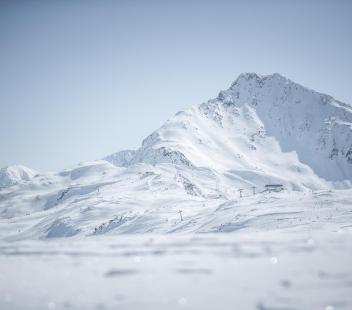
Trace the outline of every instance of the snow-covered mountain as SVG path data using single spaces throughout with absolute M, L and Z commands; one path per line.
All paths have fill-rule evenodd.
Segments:
M 318 93 L 301 86 L 278 74 L 259 76 L 253 72 L 240 75 L 228 90 L 220 92 L 217 98 L 203 104 L 178 113 L 143 141 L 142 147 L 136 151 L 120 152 L 105 159 L 118 166 L 125 166 L 141 162 L 153 164 L 162 163 L 169 163 L 185 165 L 191 167 L 209 167 L 221 172 L 233 175 L 245 182 L 266 182 L 270 179 L 296 186 L 318 187 L 323 185 L 323 179 L 327 181 L 352 181 L 352 107 L 335 100 L 330 96 Z
M 20 165 L 10 165 L 12 166 L 7 166 L 0 169 L 0 188 L 3 187 L 7 187 L 18 183 L 24 181 L 28 181 L 34 177 L 37 173 L 37 172 L 27 167 Z
M 352 179 L 352 106 L 342 103 L 327 95 L 321 94 L 301 86 L 278 74 L 261 77 L 255 74 L 243 74 L 232 84 L 229 90 L 220 93 L 214 104 L 221 103 L 228 106 L 232 105 L 254 109 L 268 136 L 273 136 L 279 143 L 284 152 L 295 151 L 300 161 L 310 166 L 317 175 L 329 181 Z
M 266 229 L 282 225 L 287 228 L 308 225 L 317 211 L 323 225 L 328 223 L 332 203 L 327 203 L 327 197 L 345 213 L 335 215 L 338 222 L 350 220 L 346 212 L 346 203 L 351 205 L 352 163 L 352 107 L 327 96 L 305 88 L 277 74 L 262 77 L 250 72 L 239 76 L 228 90 L 220 92 L 216 98 L 178 113 L 145 139 L 139 149 L 119 152 L 96 161 L 80 164 L 57 173 L 39 174 L 28 182 L 21 182 L 0 190 L 0 217 L 12 220 L 0 222 L 0 233 L 10 239 L 63 237 L 78 235 L 92 235 L 112 233 L 171 232 L 183 231 L 198 232 L 231 231 L 241 229 Z M 282 184 L 287 191 L 281 193 L 271 193 L 265 190 L 267 184 Z M 288 215 L 278 225 L 277 219 L 283 212 Z M 311 208 L 317 204 L 325 206 L 319 210 Z M 347 189 L 336 193 L 328 190 Z M 312 192 L 326 190 L 327 194 Z

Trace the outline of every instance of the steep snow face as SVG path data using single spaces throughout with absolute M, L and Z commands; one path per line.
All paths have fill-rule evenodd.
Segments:
M 122 150 L 124 151 L 119 151 L 121 152 L 114 153 L 102 159 L 105 160 L 116 166 L 121 167 L 125 167 L 130 165 L 131 161 L 134 156 L 136 152 L 137 151 L 131 150 Z
M 178 114 L 148 138 L 144 142 L 142 147 L 137 153 L 133 160 L 151 163 L 169 162 L 178 165 L 193 167 L 207 167 L 220 173 L 223 177 L 228 179 L 238 186 L 263 186 L 269 183 L 282 183 L 289 189 L 320 188 L 327 186 L 325 182 L 316 176 L 312 170 L 306 165 L 301 163 L 294 152 L 283 152 L 276 139 L 267 135 L 263 124 L 253 108 L 248 106 L 239 107 L 233 106 L 228 106 L 212 102 L 209 102 L 200 106 Z
M 352 106 L 337 101 L 330 96 L 313 91 L 297 84 L 278 74 L 267 76 L 259 76 L 253 73 L 241 74 L 227 91 L 220 92 L 219 96 L 212 102 L 228 106 L 253 108 L 263 124 L 267 135 L 275 137 L 284 152 L 295 151 L 300 161 L 310 166 L 318 176 L 330 181 L 352 180 Z
M 20 165 L 14 165 L 10 166 L 4 167 L 0 169 L 0 187 L 6 187 L 11 186 L 18 183 L 22 181 L 28 181 L 34 177 L 37 173 L 37 172 L 27 167 Z
M 273 181 L 289 184 L 294 188 L 307 186 L 311 188 L 325 186 L 325 181 L 340 181 L 339 186 L 349 186 L 352 179 L 352 108 L 333 99 L 332 97 L 315 92 L 297 84 L 277 74 L 262 76 L 247 73 L 240 75 L 228 90 L 220 92 L 217 98 L 183 112 L 179 112 L 164 125 L 144 140 L 142 147 L 135 153 L 130 163 L 145 162 L 153 164 L 162 163 L 184 164 L 188 166 L 209 167 L 238 179 L 255 184 Z

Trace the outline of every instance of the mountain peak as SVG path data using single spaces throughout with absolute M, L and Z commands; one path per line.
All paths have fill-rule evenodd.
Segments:
M 260 75 L 254 72 L 244 72 L 246 73 L 241 73 L 238 77 L 232 84 L 230 88 L 231 89 L 238 85 L 243 83 L 244 82 L 256 82 L 261 85 L 263 83 L 267 80 L 269 80 L 286 81 L 284 82 L 291 81 L 279 73 L 275 73 L 268 75 Z

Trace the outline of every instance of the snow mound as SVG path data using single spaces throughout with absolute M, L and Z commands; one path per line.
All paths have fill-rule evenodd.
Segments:
M 4 167 L 0 169 L 0 187 L 6 187 L 11 186 L 23 181 L 28 181 L 32 179 L 37 173 L 37 172 L 27 167 L 20 165 L 14 165 L 10 166 Z
M 102 160 L 97 161 L 80 163 L 80 164 L 72 168 L 64 170 L 59 174 L 62 176 L 67 176 L 71 178 L 71 180 L 75 180 L 84 177 L 94 176 L 97 174 L 102 174 L 106 173 L 106 171 L 110 169 L 114 169 L 115 167 L 114 165 L 106 161 Z
M 79 229 L 76 229 L 70 218 L 64 218 L 62 219 L 58 219 L 53 222 L 48 229 L 47 232 L 46 238 L 52 238 L 67 237 L 71 237 L 79 233 Z

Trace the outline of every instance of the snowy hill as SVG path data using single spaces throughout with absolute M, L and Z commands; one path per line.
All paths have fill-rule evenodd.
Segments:
M 37 172 L 27 167 L 20 165 L 11 165 L 13 166 L 8 166 L 0 169 L 0 188 L 3 187 L 7 187 L 18 183 L 22 181 L 28 181 L 34 177 L 37 173 Z
M 134 151 L 129 150 L 116 153 L 99 160 L 80 164 L 57 173 L 40 174 L 27 182 L 21 182 L 0 190 L 0 234 L 6 239 L 46 238 L 123 233 L 216 232 L 220 231 L 290 229 L 331 227 L 338 230 L 351 220 L 350 216 L 352 171 L 352 108 L 331 98 L 303 87 L 279 75 L 261 76 L 254 74 L 243 74 L 225 91 L 221 91 L 217 98 L 178 113 L 145 139 L 139 149 Z M 281 184 L 286 189 L 280 193 L 266 191 L 267 184 Z M 339 206 L 331 223 L 331 206 Z M 319 217 L 319 225 L 314 224 Z

